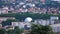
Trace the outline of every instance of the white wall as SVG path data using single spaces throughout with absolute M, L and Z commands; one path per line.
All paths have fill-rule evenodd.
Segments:
M 12 25 L 13 27 L 18 26 L 20 28 L 24 28 L 25 25 L 31 26 L 30 23 L 20 22 L 12 22 Z
M 45 25 L 49 25 L 50 23 L 50 21 L 48 20 L 35 20 L 35 23 L 38 24 Z
M 55 25 L 50 25 L 52 28 L 54 32 L 60 32 L 60 24 L 53 24 Z

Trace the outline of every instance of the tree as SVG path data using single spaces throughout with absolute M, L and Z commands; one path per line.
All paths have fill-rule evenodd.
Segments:
M 0 29 L 0 34 L 5 34 L 6 32 L 6 30 L 4 29 Z
M 19 27 L 15 27 L 14 32 L 16 34 L 20 34 L 24 31 L 23 28 L 21 30 Z
M 32 20 L 37 19 L 50 19 L 51 16 L 58 16 L 60 20 L 60 14 L 55 14 L 57 15 L 51 14 L 41 14 L 37 13 L 39 14 L 35 13 L 9 13 L 7 14 L 0 14 L 0 17 L 14 17 L 20 21 L 24 20 L 26 17 L 30 17 L 34 19 Z M 49 4 L 49 6 L 50 6 L 50 5 Z
M 19 27 L 15 27 L 15 29 L 13 30 L 9 30 L 8 29 L 7 34 L 20 34 L 24 31 L 23 28 L 21 30 Z
M 31 26 L 31 30 L 30 34 L 53 34 L 52 28 L 49 26 L 48 25 L 46 26 L 34 24 Z
M 8 29 L 7 34 L 15 34 L 13 30 L 9 30 Z

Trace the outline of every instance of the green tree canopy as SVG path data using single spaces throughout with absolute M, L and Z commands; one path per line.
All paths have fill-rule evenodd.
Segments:
M 6 32 L 6 30 L 4 29 L 0 29 L 0 34 L 5 34 Z
M 39 25 L 34 24 L 31 26 L 31 30 L 30 34 L 52 34 L 52 32 L 53 32 L 51 27 L 48 25 L 47 26 Z

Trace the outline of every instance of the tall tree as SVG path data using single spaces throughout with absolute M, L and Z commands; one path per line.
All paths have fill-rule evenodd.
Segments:
M 34 24 L 31 26 L 31 30 L 30 34 L 53 34 L 53 32 L 50 26 L 46 25 L 48 26 L 38 25 Z
M 6 30 L 4 29 L 0 29 L 0 34 L 5 34 L 6 32 Z

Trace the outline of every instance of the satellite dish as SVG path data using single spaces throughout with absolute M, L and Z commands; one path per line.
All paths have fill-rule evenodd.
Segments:
M 25 20 L 26 23 L 33 21 L 31 20 L 33 19 L 29 17 L 28 16 Z

